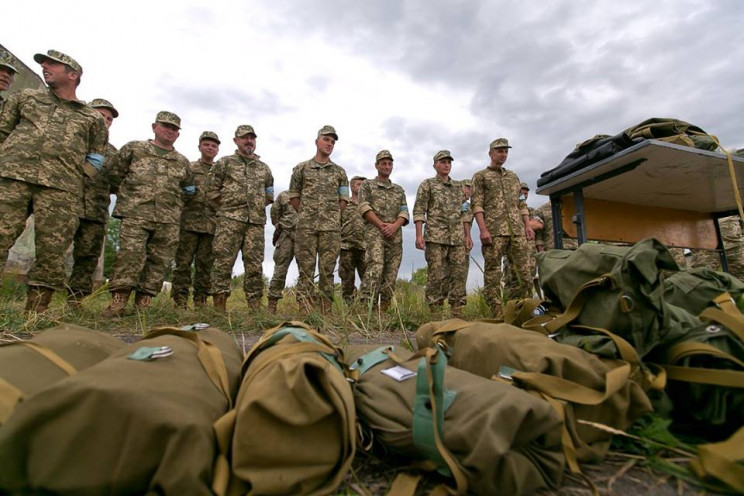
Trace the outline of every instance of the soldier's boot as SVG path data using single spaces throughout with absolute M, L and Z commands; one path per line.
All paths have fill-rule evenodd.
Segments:
M 134 304 L 135 308 L 141 310 L 145 310 L 151 307 L 152 301 L 152 296 L 138 291 L 135 295 L 135 299 Z
M 200 295 L 194 295 L 194 307 L 197 308 L 202 308 L 206 307 L 207 301 L 207 295 L 203 294 L 198 294 Z
M 277 306 L 279 299 L 270 297 L 268 299 L 268 307 L 267 309 L 270 314 L 276 314 L 277 312 Z
M 213 302 L 215 311 L 226 313 L 226 305 L 229 294 L 227 293 L 219 293 L 213 295 Z
M 178 293 L 174 293 L 173 296 L 174 303 L 177 308 L 184 310 L 188 310 L 188 294 Z M 195 304 L 196 302 L 196 296 L 195 298 Z
M 82 308 L 82 300 L 87 297 L 90 296 L 90 292 L 85 291 L 81 290 L 77 290 L 68 287 L 67 290 L 68 294 L 66 299 L 67 303 L 71 308 L 78 309 Z
M 41 286 L 28 286 L 27 299 L 25 307 L 26 314 L 34 312 L 39 314 L 45 312 L 48 308 L 54 293 L 54 289 Z
M 255 312 L 256 311 L 260 310 L 261 306 L 261 299 L 259 298 L 254 297 L 250 298 L 246 299 L 248 309 Z
M 451 314 L 452 318 L 463 319 L 463 307 L 459 306 L 460 307 L 452 307 L 451 310 Z
M 123 315 L 132 291 L 131 289 L 120 290 L 112 292 L 112 301 L 108 307 L 102 311 L 102 316 L 106 318 L 118 317 Z

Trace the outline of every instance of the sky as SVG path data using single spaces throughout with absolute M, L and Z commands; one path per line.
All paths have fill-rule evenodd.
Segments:
M 411 211 L 420 181 L 434 175 L 432 156 L 440 149 L 450 150 L 454 158 L 452 177 L 465 180 L 488 164 L 488 144 L 496 137 L 507 137 L 513 147 L 506 165 L 533 188 L 528 203 L 535 208 L 549 200 L 534 191 L 539 174 L 556 166 L 579 143 L 597 134 L 615 134 L 650 117 L 672 117 L 688 121 L 717 136 L 725 148 L 744 148 L 744 108 L 744 5 L 738 0 L 590 0 L 293 0 L 110 2 L 28 0 L 5 8 L 1 43 L 34 69 L 33 54 L 53 48 L 73 56 L 85 69 L 77 97 L 86 100 L 101 97 L 110 100 L 121 113 L 109 132 L 114 146 L 152 137 L 151 125 L 158 110 L 175 111 L 182 119 L 182 133 L 175 147 L 192 160 L 198 159 L 197 140 L 203 130 L 217 131 L 222 141 L 220 156 L 234 153 L 233 132 L 239 124 L 253 124 L 258 135 L 257 152 L 273 171 L 276 193 L 287 188 L 293 166 L 314 156 L 316 131 L 325 124 L 334 125 L 340 137 L 331 159 L 352 175 L 374 176 L 375 152 L 388 148 L 396 159 L 392 179 L 404 187 Z M 413 270 L 425 266 L 423 252 L 414 248 L 414 226 L 404 227 L 404 257 L 399 276 L 408 278 Z M 273 272 L 271 230 L 268 226 L 264 274 Z M 471 263 L 469 289 L 482 285 L 482 273 Z M 473 227 L 473 259 L 482 266 L 477 227 Z M 288 282 L 292 283 L 297 273 L 293 263 Z

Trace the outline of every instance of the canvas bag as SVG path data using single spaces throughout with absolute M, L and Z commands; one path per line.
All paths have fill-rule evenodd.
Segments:
M 71 324 L 64 324 L 44 331 L 29 340 L 18 341 L 0 345 L 0 426 L 6 421 L 19 402 L 47 386 L 101 361 L 126 345 L 120 340 L 107 334 Z
M 140 341 L 123 348 L 104 361 L 42 390 L 22 403 L 0 431 L 0 487 L 11 493 L 96 495 L 107 494 L 170 494 L 209 495 L 217 442 L 212 427 L 215 420 L 230 408 L 238 383 L 242 353 L 232 336 L 216 329 L 189 331 L 164 327 L 151 332 Z
M 343 354 L 327 338 L 300 322 L 287 322 L 265 332 L 249 352 L 243 366 L 243 378 L 234 409 L 218 421 L 215 427 L 219 440 L 221 454 L 217 461 L 214 490 L 216 494 L 294 494 L 313 495 L 330 494 L 337 488 L 350 469 L 356 446 L 355 416 L 353 394 L 343 365 Z
M 415 354 L 386 347 L 377 348 L 367 345 L 350 345 L 344 351 L 359 376 L 353 390 L 359 419 L 380 448 L 417 461 L 425 468 L 438 470 L 452 477 L 458 494 L 494 495 L 514 495 L 531 493 L 540 489 L 553 488 L 560 483 L 565 460 L 561 450 L 561 419 L 548 404 L 516 388 L 480 377 L 447 365 L 444 354 L 431 349 Z M 399 382 L 381 371 L 396 367 L 416 373 L 414 377 Z
M 683 308 L 694 315 L 698 315 L 709 306 L 716 297 L 725 292 L 729 293 L 735 300 L 740 301 L 744 292 L 744 282 L 727 273 L 715 271 L 705 267 L 701 267 L 674 273 L 664 280 L 664 302 Z

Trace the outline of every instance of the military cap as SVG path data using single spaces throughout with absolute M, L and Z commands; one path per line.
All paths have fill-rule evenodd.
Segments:
M 525 189 L 529 191 L 530 189 L 527 183 L 523 182 L 521 183 L 520 184 L 520 189 Z
M 350 179 L 350 183 L 356 180 L 362 180 L 362 181 L 367 179 L 366 177 L 355 175 Z
M 205 131 L 203 132 L 202 132 L 199 138 L 199 142 L 200 144 L 202 140 L 208 139 L 216 142 L 219 144 L 221 144 L 217 134 L 215 132 L 209 131 Z
M 338 141 L 338 136 L 334 127 L 330 125 L 324 125 L 319 131 L 318 129 L 317 137 L 319 137 L 323 135 L 326 135 L 333 136 L 336 141 Z
M 499 148 L 511 148 L 511 146 L 509 146 L 508 139 L 504 138 L 498 138 L 494 140 L 490 143 L 489 151 L 490 149 Z
M 81 65 L 71 57 L 61 52 L 54 50 L 48 50 L 46 54 L 36 53 L 33 58 L 36 62 L 40 64 L 46 60 L 50 60 L 58 62 L 64 64 L 68 66 L 81 75 L 83 74 L 83 70 Z
M 107 100 L 100 98 L 92 100 L 87 105 L 93 108 L 105 108 L 111 111 L 114 118 L 118 118 L 119 114 L 115 107 L 114 107 L 112 103 Z
M 387 159 L 394 160 L 392 155 L 390 151 L 386 150 L 382 150 L 376 154 L 376 163 L 383 159 Z
M 449 150 L 441 150 L 435 154 L 433 158 L 434 162 L 436 162 L 440 160 L 445 158 L 449 158 L 450 160 L 454 160 Z
M 235 137 L 240 137 L 244 136 L 248 134 L 252 134 L 256 137 L 258 136 L 257 135 L 252 125 L 242 125 L 238 126 L 235 132 Z
M 19 73 L 18 72 L 18 71 L 11 63 L 12 60 L 8 54 L 0 54 L 0 67 L 3 67 L 9 70 L 15 74 Z
M 156 122 L 161 123 L 170 124 L 175 126 L 181 129 L 181 120 L 179 116 L 174 113 L 166 111 L 160 111 L 156 117 Z
M 471 179 L 466 179 L 461 181 L 464 186 L 471 187 Z

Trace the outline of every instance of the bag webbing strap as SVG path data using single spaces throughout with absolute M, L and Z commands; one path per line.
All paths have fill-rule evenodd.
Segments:
M 669 380 L 681 381 L 695 383 L 737 388 L 744 388 L 744 372 L 731 370 L 698 368 L 669 365 L 662 365 L 666 373 Z
M 23 400 L 24 396 L 23 392 L 4 379 L 0 378 L 0 426 L 8 419 L 18 403 L 19 403 Z
M 394 346 L 382 346 L 357 358 L 350 367 L 353 374 L 353 377 L 356 381 L 370 369 L 379 364 L 391 358 L 390 354 L 394 352 Z
M 12 345 L 17 345 L 24 346 L 44 357 L 53 364 L 69 375 L 77 374 L 77 369 L 70 364 L 53 351 L 46 347 L 32 341 L 19 341 L 11 344 Z
M 741 313 L 729 293 L 723 293 L 715 298 L 713 301 L 718 307 L 708 307 L 698 316 L 702 319 L 716 322 L 723 325 L 731 330 L 740 340 L 744 341 L 744 314 Z
M 702 445 L 698 446 L 698 457 L 690 463 L 691 470 L 702 479 L 712 477 L 722 481 L 740 493 L 744 493 L 744 467 L 741 463 L 744 459 L 744 427 L 742 427 L 728 439 L 722 442 Z

